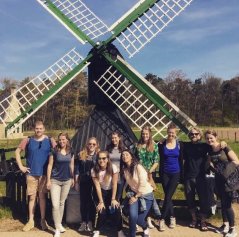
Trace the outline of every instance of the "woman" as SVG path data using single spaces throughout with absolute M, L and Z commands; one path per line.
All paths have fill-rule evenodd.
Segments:
M 225 237 L 233 237 L 238 235 L 235 228 L 235 217 L 234 212 L 232 208 L 232 199 L 229 193 L 225 189 L 225 180 L 222 174 L 223 174 L 229 161 L 239 165 L 238 159 L 236 155 L 228 146 L 222 149 L 220 144 L 217 138 L 217 133 L 213 130 L 206 130 L 205 135 L 206 142 L 212 147 L 208 154 L 209 161 L 215 174 L 215 186 L 217 194 L 221 201 L 221 208 L 222 212 L 223 224 L 219 229 L 219 232 L 225 234 Z
M 148 180 L 148 173 L 143 166 L 142 166 L 131 152 L 127 150 L 124 150 L 121 155 L 122 163 L 122 171 L 128 185 L 130 189 L 126 195 L 128 199 L 129 217 L 130 237 L 136 237 L 136 225 L 142 226 L 144 233 L 144 237 L 149 237 L 149 230 L 147 226 L 147 222 L 145 220 L 146 217 L 153 204 L 154 199 L 153 190 L 151 185 Z
M 78 155 L 75 167 L 75 188 L 78 192 L 80 189 L 80 208 L 81 212 L 82 222 L 78 230 L 79 232 L 84 231 L 93 231 L 92 223 L 94 223 L 95 213 L 95 207 L 93 202 L 92 197 L 93 184 L 91 176 L 91 170 L 96 162 L 96 157 L 99 151 L 99 144 L 95 136 L 88 139 L 84 148 Z
M 136 148 L 136 157 L 138 157 L 139 161 L 146 170 L 148 174 L 148 179 L 154 190 L 156 189 L 156 185 L 153 179 L 152 173 L 155 171 L 158 166 L 159 162 L 159 156 L 158 147 L 156 143 L 154 143 L 152 136 L 152 132 L 149 126 L 145 126 L 141 131 L 141 135 L 137 145 Z M 160 211 L 156 202 L 155 200 L 154 202 L 153 209 L 152 211 L 155 215 L 156 219 L 159 219 L 161 215 Z M 154 228 L 154 227 L 151 222 L 151 218 L 149 216 L 147 219 L 149 229 L 150 228 Z
M 96 194 L 95 203 L 98 203 L 96 207 L 97 214 L 96 219 L 96 227 L 94 232 L 93 237 L 98 237 L 100 233 L 99 230 L 103 225 L 105 221 L 107 215 L 111 215 L 114 220 L 115 225 L 116 223 L 118 233 L 118 237 L 125 237 L 125 236 L 122 230 L 122 219 L 120 205 L 116 198 L 117 187 L 118 175 L 119 172 L 117 167 L 113 164 L 111 162 L 109 158 L 109 153 L 106 151 L 100 151 L 97 156 L 97 161 L 95 165 L 91 171 L 91 175 L 95 186 Z
M 120 171 L 120 161 L 121 153 L 124 148 L 123 142 L 121 136 L 122 135 L 118 132 L 116 131 L 111 134 L 111 143 L 107 145 L 106 149 L 109 153 L 109 157 L 112 163 L 112 164 L 116 165 L 119 171 Z M 123 190 L 124 184 L 125 183 L 122 175 L 119 173 L 118 181 L 117 185 L 117 189 L 116 200 L 121 202 Z
M 182 157 L 182 144 L 176 140 L 176 125 L 172 124 L 168 126 L 167 133 L 167 138 L 161 145 L 159 142 L 160 165 L 160 175 L 164 192 L 164 200 L 162 210 L 162 214 L 159 226 L 160 231 L 165 231 L 165 219 L 169 217 L 170 221 L 169 228 L 176 228 L 176 222 L 172 200 L 172 197 L 175 192 L 180 179 L 182 176 L 182 164 L 183 166 Z
M 50 191 L 52 204 L 52 213 L 55 226 L 55 233 L 54 237 L 60 237 L 60 233 L 66 231 L 62 224 L 62 217 L 63 219 L 65 201 L 68 195 L 71 186 L 74 186 L 74 181 L 73 177 L 74 171 L 74 157 L 71 151 L 70 140 L 67 133 L 60 133 L 58 136 L 58 142 L 56 147 L 52 155 L 50 155 L 49 160 L 47 172 L 47 187 Z

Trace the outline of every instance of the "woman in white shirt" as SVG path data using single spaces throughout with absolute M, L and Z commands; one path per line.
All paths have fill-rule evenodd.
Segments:
M 125 236 L 122 230 L 122 218 L 121 214 L 120 205 L 116 199 L 117 186 L 118 176 L 119 171 L 117 167 L 111 163 L 109 157 L 109 153 L 106 151 L 100 151 L 97 156 L 97 161 L 94 167 L 91 171 L 91 175 L 95 186 L 97 197 L 94 203 L 98 203 L 96 207 L 97 214 L 96 219 L 96 225 L 93 237 L 98 237 L 100 232 L 99 231 L 105 222 L 107 215 L 109 215 L 113 217 L 116 224 L 118 233 L 118 237 L 125 237 Z
M 127 150 L 123 150 L 121 158 L 122 158 L 122 168 L 126 181 L 129 186 L 130 190 L 129 189 L 126 195 L 128 198 L 129 217 L 130 237 L 136 237 L 136 224 L 142 227 L 144 232 L 144 237 L 149 237 L 149 230 L 147 227 L 146 217 L 149 211 L 152 206 L 154 197 L 153 193 L 153 189 L 151 185 L 148 180 L 148 174 L 144 167 L 142 166 L 131 152 Z

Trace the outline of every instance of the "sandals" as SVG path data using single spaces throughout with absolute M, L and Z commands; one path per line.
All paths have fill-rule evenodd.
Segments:
M 192 221 L 189 225 L 190 228 L 196 228 L 197 224 L 197 221 L 196 220 L 192 220 Z
M 207 222 L 201 222 L 201 231 L 208 231 L 208 227 L 206 223 Z

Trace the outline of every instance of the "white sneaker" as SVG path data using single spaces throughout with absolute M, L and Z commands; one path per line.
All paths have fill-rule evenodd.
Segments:
M 99 237 L 100 232 L 98 231 L 94 231 L 93 233 L 93 237 Z
M 60 230 L 56 229 L 55 232 L 54 237 L 60 237 Z
M 169 228 L 173 229 L 174 228 L 176 227 L 176 218 L 174 217 L 170 217 L 170 221 Z
M 229 232 L 224 236 L 227 237 L 236 237 L 237 235 L 236 229 L 234 228 L 230 228 Z
M 159 231 L 165 231 L 165 223 L 164 219 L 163 219 L 159 221 Z
M 91 221 L 89 222 L 88 223 L 86 227 L 86 230 L 91 232 L 92 230 L 93 232 L 92 222 Z
M 127 237 L 123 234 L 125 233 L 121 230 L 119 231 L 118 232 L 118 237 Z
M 140 229 L 140 228 L 136 223 L 136 231 L 139 231 Z
M 226 234 L 229 232 L 229 223 L 227 222 L 225 223 L 220 227 L 216 230 L 217 233 Z
M 150 217 L 148 217 L 147 220 L 147 224 L 148 228 L 153 229 L 154 227 L 154 225 L 153 225 Z
M 66 230 L 62 225 L 61 223 L 60 228 L 60 233 L 62 233 L 66 232 Z
M 79 232 L 87 230 L 86 229 L 86 225 L 87 227 L 86 222 L 82 222 L 78 230 Z
M 216 213 L 217 207 L 216 203 L 215 205 L 211 206 L 211 211 L 212 215 L 215 215 Z
M 149 229 L 148 228 L 144 230 L 143 237 L 150 237 L 149 233 Z

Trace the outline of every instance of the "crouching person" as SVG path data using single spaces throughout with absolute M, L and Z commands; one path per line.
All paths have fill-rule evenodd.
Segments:
M 95 225 L 95 229 L 92 237 L 98 237 L 100 233 L 99 231 L 105 222 L 107 216 L 111 216 L 116 224 L 118 233 L 118 237 L 125 237 L 125 236 L 122 230 L 122 217 L 121 213 L 120 204 L 116 200 L 117 184 L 119 171 L 117 167 L 110 162 L 109 155 L 107 151 L 100 151 L 97 156 L 97 160 L 95 166 L 91 171 L 91 175 L 96 189 L 96 194 L 94 200 L 96 204 L 96 212 L 97 210 Z
M 129 150 L 124 150 L 121 156 L 122 168 L 126 181 L 129 186 L 130 190 L 126 194 L 128 200 L 129 216 L 130 237 L 136 237 L 136 225 L 143 227 L 144 237 L 149 237 L 149 230 L 147 226 L 146 217 L 153 204 L 154 200 L 153 189 L 151 185 L 148 181 L 148 173 Z

